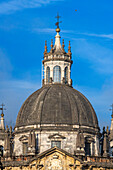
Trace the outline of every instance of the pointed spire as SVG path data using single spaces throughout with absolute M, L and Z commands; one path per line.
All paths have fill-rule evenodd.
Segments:
M 44 54 L 44 58 L 47 53 L 47 41 L 45 41 L 45 45 L 44 49 L 45 47 Z
M 72 55 L 71 50 L 70 40 L 69 43 L 68 50 L 68 54 L 71 58 L 71 53 Z
M 107 125 L 106 131 L 108 135 L 109 133 L 109 127 Z
M 52 52 L 53 48 L 53 39 L 51 39 L 51 51 L 49 52 Z
M 57 31 L 57 35 L 55 37 L 55 43 L 54 47 L 55 51 L 57 51 L 61 50 L 62 51 L 61 43 L 60 42 L 60 38 L 61 38 L 58 32 Z
M 62 41 L 62 48 L 63 52 L 65 52 L 64 47 L 65 47 L 64 42 L 64 38 Z
M 4 121 L 4 117 L 1 113 L 1 121 L 0 128 L 3 130 L 5 130 L 5 125 Z

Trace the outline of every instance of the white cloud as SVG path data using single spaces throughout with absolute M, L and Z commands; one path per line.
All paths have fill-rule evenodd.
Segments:
M 99 73 L 108 74 L 113 74 L 113 50 L 107 48 L 95 43 L 96 44 L 89 43 L 89 42 L 85 40 L 83 41 L 82 42 L 82 43 L 79 41 L 76 42 L 76 49 L 73 50 L 73 55 L 78 56 L 81 58 L 85 58 L 85 59 L 89 60 L 90 63 L 92 68 Z
M 41 5 L 46 5 L 52 3 L 50 2 L 61 1 L 63 0 L 8 0 L 10 1 L 0 3 L 0 14 L 7 14 L 17 11 L 27 8 L 35 8 L 43 6 Z
M 55 31 L 55 29 L 49 28 L 35 28 L 31 31 L 39 33 L 54 33 Z
M 40 86 L 38 82 L 33 82 L 35 83 L 25 80 L 11 80 L 7 81 L 2 81 L 0 84 L 0 104 L 3 103 L 5 104 L 6 110 L 5 112 L 4 110 L 5 116 L 5 120 L 6 124 L 11 124 L 9 125 L 13 124 L 13 126 L 14 126 L 16 119 L 18 113 L 20 108 L 25 100 L 26 100 L 26 98 L 39 88 L 40 88 Z
M 35 28 L 31 31 L 39 33 L 51 33 L 49 34 L 54 33 L 55 33 L 55 27 L 54 29 L 52 28 Z M 69 31 L 67 30 L 63 30 L 60 32 L 65 33 L 69 33 Z
M 33 89 L 33 90 L 37 89 L 38 86 L 39 88 L 39 83 L 37 82 L 33 83 L 29 81 L 25 80 L 9 80 L 7 81 L 2 81 L 0 84 L 0 88 L 3 90 L 7 88 L 8 86 L 8 90 L 13 90 L 18 88 L 19 89 Z
M 103 126 L 107 126 L 107 124 L 110 128 L 111 120 L 111 115 L 110 106 L 113 102 L 113 76 L 112 78 L 108 80 L 103 84 L 102 88 L 99 89 L 90 87 L 82 86 L 76 86 L 75 88 L 79 90 L 81 92 L 88 98 L 95 110 L 98 118 L 100 127 L 102 128 Z
M 113 34 L 101 34 L 89 33 L 77 33 L 80 34 L 88 36 L 97 37 L 104 38 L 113 39 Z
M 13 68 L 10 61 L 5 53 L 1 48 L 0 51 L 0 81 L 1 81 L 6 78 L 10 77 L 10 73 L 12 72 Z
M 86 33 L 78 32 L 71 30 L 67 30 L 63 32 L 65 33 L 69 33 L 71 36 L 71 34 L 74 35 L 83 35 L 87 37 L 88 36 L 89 37 L 93 37 L 102 38 L 113 39 L 113 34 L 102 34 L 90 33 Z M 74 40 L 74 38 L 72 38 L 73 40 Z M 75 41 L 76 39 L 75 37 Z

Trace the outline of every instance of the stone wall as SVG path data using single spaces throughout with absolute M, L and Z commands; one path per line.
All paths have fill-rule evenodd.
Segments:
M 45 131 L 43 130 L 42 132 L 38 131 L 35 131 L 36 137 L 36 145 L 39 145 L 37 146 L 36 146 L 38 153 L 40 153 L 45 151 L 51 148 L 51 141 L 61 141 L 61 148 L 66 151 L 72 154 L 74 154 L 74 152 L 76 149 L 76 142 L 77 132 L 67 131 Z M 21 133 L 15 134 L 14 143 L 14 152 L 16 156 L 19 156 L 23 154 L 23 142 L 28 142 L 29 131 L 25 133 Z M 95 141 L 94 145 L 95 155 L 98 155 L 98 138 L 92 134 L 93 135 L 90 135 L 94 140 Z M 84 136 L 85 137 L 89 135 L 89 134 L 85 133 Z M 90 152 L 93 154 L 93 151 Z M 93 149 L 92 147 L 91 149 Z

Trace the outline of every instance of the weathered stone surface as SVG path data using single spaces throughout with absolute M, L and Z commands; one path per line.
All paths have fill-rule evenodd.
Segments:
M 98 121 L 94 110 L 90 103 L 86 98 L 86 97 L 76 90 L 68 86 L 59 84 L 54 84 L 52 85 L 48 85 L 43 87 L 37 91 L 32 94 L 24 103 L 19 111 L 16 123 L 16 127 L 31 125 L 36 124 L 54 124 L 57 130 L 57 128 L 56 124 L 76 125 L 76 124 L 98 128 Z

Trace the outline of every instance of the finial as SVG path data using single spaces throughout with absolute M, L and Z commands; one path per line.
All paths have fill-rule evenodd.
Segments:
M 71 56 L 72 52 L 71 54 L 71 49 L 70 42 L 69 40 L 68 52 L 69 56 Z
M 44 49 L 45 47 L 44 53 L 44 57 L 46 53 L 47 55 L 47 41 L 45 41 L 45 46 Z
M 2 109 L 1 117 L 5 117 L 4 116 L 3 110 L 7 110 L 3 107 L 6 106 L 2 103 L 0 106 L 2 106 L 0 109 L 1 111 Z
M 109 127 L 107 125 L 106 131 L 108 135 L 109 132 Z
M 59 14 L 57 12 L 57 16 L 54 18 L 57 18 L 57 22 L 55 23 L 56 27 L 57 25 L 56 32 L 60 32 L 59 24 L 60 22 L 61 24 L 61 20 L 59 23 L 59 18 L 60 18 Z
M 65 47 L 64 42 L 64 38 L 62 41 L 62 46 L 63 52 L 65 52 L 64 47 Z
M 6 132 L 9 132 L 9 129 L 7 124 L 6 127 Z
M 51 53 L 53 49 L 53 39 L 51 39 Z

